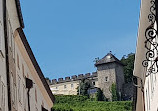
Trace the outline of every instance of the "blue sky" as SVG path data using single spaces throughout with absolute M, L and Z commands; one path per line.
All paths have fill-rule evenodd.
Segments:
M 51 79 L 85 73 L 92 72 L 96 70 L 93 60 L 97 57 L 101 58 L 106 55 L 110 50 L 114 55 L 120 59 L 123 55 L 127 55 L 131 52 L 135 52 L 138 26 L 140 5 L 140 0 L 21 0 L 21 4 L 24 21 L 25 26 L 24 31 L 32 49 L 37 60 L 45 76 Z

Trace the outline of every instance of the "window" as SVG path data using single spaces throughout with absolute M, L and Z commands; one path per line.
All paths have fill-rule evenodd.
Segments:
M 37 90 L 35 88 L 35 99 L 37 103 Z
M 19 58 L 19 55 L 17 53 L 17 65 L 20 70 Z
M 71 88 L 73 88 L 73 84 L 71 84 Z
M 55 88 L 58 89 L 58 87 Z
M 95 85 L 95 82 L 93 82 L 93 85 Z
M 3 82 L 1 80 L 0 82 L 0 95 L 1 93 L 0 97 L 1 95 L 0 100 L 0 104 L 1 108 L 0 106 L 1 111 L 5 111 L 5 87 Z
M 24 71 L 24 65 L 22 63 L 22 71 L 24 79 L 25 77 L 25 71 L 24 73 L 25 69 Z
M 11 81 L 11 94 L 12 98 L 12 102 L 15 106 L 15 93 L 14 95 L 15 91 L 15 88 L 13 76 L 13 73 L 11 71 L 10 83 Z
M 105 82 L 108 82 L 108 77 L 105 77 Z
M 64 85 L 65 90 L 66 89 L 66 85 Z
M 19 75 L 18 77 L 18 99 L 21 104 L 21 79 Z
M 24 110 L 26 111 L 26 100 L 27 102 L 26 95 L 26 89 L 24 84 L 23 87 L 23 98 Z
M 4 45 L 3 41 L 4 42 L 3 29 L 2 21 L 0 21 L 0 52 L 3 58 L 4 56 L 4 48 L 3 47 Z
M 17 95 L 15 94 L 17 94 L 17 90 L 16 85 L 17 84 L 13 83 L 13 98 L 12 96 L 14 104 L 16 104 L 16 102 L 17 98 L 16 100 Z

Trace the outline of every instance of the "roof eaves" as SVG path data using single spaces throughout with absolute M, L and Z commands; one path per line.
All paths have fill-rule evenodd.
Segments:
M 20 4 L 20 0 L 15 0 L 17 11 L 20 23 L 20 25 L 23 29 L 24 27 L 24 23 L 22 13 Z
M 20 37 L 22 41 L 29 56 L 34 66 L 34 67 L 36 70 L 38 74 L 38 75 L 42 82 L 47 92 L 53 103 L 55 102 L 55 98 L 51 91 L 47 82 L 38 64 L 35 58 L 30 46 L 27 40 L 22 28 L 18 28 L 17 30 L 19 33 Z
M 123 66 L 125 65 L 119 61 L 108 61 L 110 62 L 100 63 L 96 63 L 95 66 L 98 66 L 104 64 L 114 63 L 115 62 Z

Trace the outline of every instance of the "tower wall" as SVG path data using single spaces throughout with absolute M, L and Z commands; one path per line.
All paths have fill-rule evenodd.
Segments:
M 110 64 L 105 64 L 97 66 L 98 71 L 97 69 L 98 77 L 98 84 L 99 88 L 103 91 L 103 93 L 107 99 L 112 100 L 112 95 L 110 89 L 111 89 L 111 85 L 114 83 L 116 83 L 116 76 L 115 72 L 116 74 L 115 67 L 115 63 L 108 63 Z
M 124 83 L 124 79 L 123 66 L 115 62 L 111 62 L 113 63 L 102 64 L 97 66 L 98 80 L 98 85 L 100 89 L 101 87 L 101 91 L 102 89 L 104 96 L 105 94 L 105 97 L 111 101 L 112 99 L 112 95 L 110 89 L 111 91 L 111 87 L 113 83 L 116 84 L 116 88 L 117 92 L 118 93 L 120 98 L 117 99 L 121 100 L 122 87 Z

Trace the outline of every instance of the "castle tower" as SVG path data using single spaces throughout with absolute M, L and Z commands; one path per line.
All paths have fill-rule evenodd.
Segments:
M 123 65 L 115 56 L 110 53 L 109 52 L 106 56 L 101 59 L 97 61 L 96 62 L 95 66 L 97 67 L 98 81 L 98 85 L 99 87 L 103 92 L 106 98 L 110 100 L 111 102 L 112 98 L 112 95 L 110 89 L 111 91 L 111 87 L 113 83 L 116 84 L 116 89 L 118 94 L 121 96 L 122 90 L 122 86 L 124 82 Z

